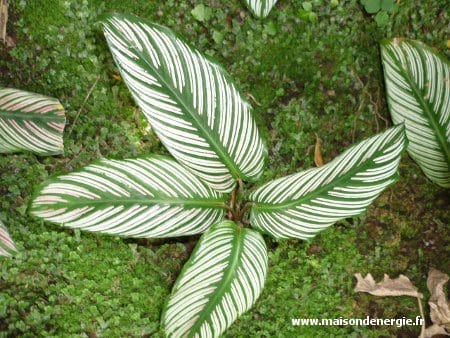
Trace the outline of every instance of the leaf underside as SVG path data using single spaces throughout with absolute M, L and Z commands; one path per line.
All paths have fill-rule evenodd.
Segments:
M 267 273 L 267 251 L 264 240 L 258 232 L 245 228 L 238 228 L 232 221 L 224 221 L 216 224 L 202 236 L 189 260 L 184 267 L 175 284 L 163 314 L 162 319 L 168 337 L 218 337 L 234 322 L 239 315 L 250 309 L 262 291 Z
M 16 249 L 14 243 L 7 230 L 1 221 L 0 222 L 0 256 L 11 256 L 12 251 L 13 252 L 17 250 Z
M 55 178 L 45 182 L 38 195 L 32 202 L 31 213 L 40 218 L 72 228 L 130 237 L 162 238 L 183 236 L 201 233 L 224 217 L 225 197 L 220 193 L 214 191 L 175 161 L 164 156 L 150 156 L 146 158 L 121 160 L 103 160 L 83 168 L 77 172 Z
M 384 40 L 381 45 L 382 57 L 384 67 L 387 96 L 390 111 L 394 123 L 404 123 L 409 143 L 407 150 L 412 158 L 417 162 L 428 178 L 437 184 L 444 187 L 450 187 L 450 64 L 430 48 L 420 42 L 406 39 Z
M 249 196 L 254 203 L 251 212 L 251 225 L 277 238 L 298 238 L 307 239 L 313 237 L 316 233 L 342 219 L 358 215 L 364 212 L 375 198 L 387 187 L 394 183 L 398 177 L 397 171 L 401 155 L 406 146 L 406 140 L 403 126 L 399 125 L 366 140 L 350 148 L 328 164 L 269 182 L 258 189 Z
M 9 88 L 0 88 L 0 153 L 11 153 L 23 151 L 30 151 L 40 155 L 53 155 L 63 153 L 63 140 L 62 135 L 64 130 L 65 122 L 64 110 L 58 100 L 37 94 Z
M 217 191 L 228 192 L 234 188 L 237 179 L 253 181 L 261 176 L 267 152 L 251 113 L 251 108 L 241 95 L 224 70 L 204 57 L 195 49 L 180 39 L 170 30 L 157 24 L 147 23 L 136 17 L 116 14 L 108 17 L 104 24 L 105 35 L 109 46 L 122 77 L 161 141 L 175 158 Z
M 263 18 L 267 16 L 270 12 L 274 5 L 276 4 L 277 0 L 245 0 L 245 1 L 247 5 L 252 11 L 255 15 L 255 16 Z

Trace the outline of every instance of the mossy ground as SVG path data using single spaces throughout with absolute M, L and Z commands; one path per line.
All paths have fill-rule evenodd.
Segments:
M 89 336 L 162 336 L 159 319 L 163 303 L 197 238 L 163 241 L 130 240 L 78 232 L 42 222 L 27 215 L 27 207 L 34 190 L 46 177 L 72 171 L 100 157 L 123 158 L 165 152 L 133 102 L 112 61 L 98 22 L 102 13 L 114 11 L 132 13 L 170 27 L 226 68 L 253 104 L 256 118 L 267 141 L 271 157 L 263 181 L 311 167 L 316 134 L 322 139 L 324 160 L 329 161 L 349 146 L 391 125 L 385 98 L 378 42 L 383 37 L 403 36 L 422 40 L 448 57 L 446 42 L 450 34 L 448 0 L 401 1 L 399 12 L 391 17 L 387 27 L 378 28 L 372 16 L 365 13 L 358 1 L 342 0 L 335 9 L 326 1 L 311 1 L 319 19 L 314 25 L 296 17 L 303 1 L 280 1 L 267 19 L 259 20 L 250 15 L 241 1 L 202 1 L 213 11 L 206 22 L 197 22 L 190 12 L 200 1 L 144 1 L 56 0 L 34 1 L 17 0 L 11 4 L 8 31 L 16 46 L 12 48 L 0 47 L 0 85 L 34 91 L 59 98 L 66 109 L 68 121 L 65 136 L 65 156 L 43 158 L 28 154 L 0 156 L 0 217 L 7 225 L 20 250 L 13 259 L 0 259 L 0 336 Z M 406 154 L 400 166 L 401 180 L 377 199 L 366 215 L 340 223 L 323 232 L 310 242 L 267 240 L 270 250 L 269 276 L 263 293 L 253 309 L 238 319 L 225 335 L 229 337 L 341 337 L 418 336 L 419 327 L 293 327 L 290 318 L 362 318 L 368 315 L 380 318 L 414 318 L 419 313 L 415 299 L 399 298 L 379 298 L 353 292 L 355 272 L 372 273 L 378 279 L 386 272 L 394 277 L 401 273 L 407 275 L 422 291 L 426 291 L 426 275 L 431 266 L 449 274 L 449 192 L 430 183 Z M 95 82 L 92 94 L 83 106 L 86 95 Z

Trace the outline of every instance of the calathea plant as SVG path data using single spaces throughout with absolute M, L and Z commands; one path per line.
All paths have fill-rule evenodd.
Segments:
M 443 187 L 450 188 L 450 65 L 449 61 L 421 42 L 408 39 L 396 38 L 382 41 L 381 45 L 382 57 L 385 73 L 386 90 L 389 107 L 394 123 L 404 123 L 409 143 L 407 150 L 410 155 L 418 164 L 430 180 Z
M 406 144 L 403 124 L 393 127 L 352 147 L 326 165 L 266 183 L 251 193 L 248 201 L 243 200 L 243 181 L 256 182 L 262 174 L 267 153 L 248 104 L 224 70 L 166 28 L 128 15 L 115 14 L 107 17 L 104 22 L 106 39 L 123 79 L 160 139 L 174 158 L 162 156 L 149 156 L 139 159 L 111 160 L 103 159 L 76 172 L 54 178 L 44 183 L 32 203 L 31 214 L 73 228 L 132 237 L 167 238 L 203 233 L 190 258 L 179 275 L 163 312 L 162 321 L 168 336 L 178 337 L 185 336 L 216 337 L 226 330 L 240 314 L 250 309 L 262 291 L 268 268 L 268 254 L 262 234 L 266 233 L 276 238 L 312 238 L 314 234 L 341 219 L 362 213 L 381 192 L 396 181 L 399 161 Z
M 0 87 L 0 154 L 4 154 L 20 152 L 32 152 L 41 156 L 59 154 L 63 152 L 63 141 L 62 136 L 65 124 L 64 110 L 58 100 L 37 94 L 15 89 Z M 14 243 L 0 220 L 0 256 L 9 256 L 15 249 Z

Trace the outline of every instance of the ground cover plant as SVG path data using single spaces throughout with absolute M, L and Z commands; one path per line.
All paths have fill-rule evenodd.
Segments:
M 9 33 L 17 46 L 2 50 L 0 83 L 4 86 L 16 87 L 60 98 L 67 110 L 69 123 L 65 157 L 42 158 L 27 154 L 0 157 L 1 191 L 2 219 L 6 220 L 20 251 L 12 260 L 2 260 L 1 294 L 0 327 L 9 335 L 58 335 L 62 334 L 160 336 L 159 318 L 163 303 L 197 239 L 188 238 L 181 244 L 176 241 L 119 240 L 108 236 L 101 237 L 44 224 L 27 216 L 26 208 L 34 187 L 50 176 L 67 173 L 86 165 L 100 156 L 121 159 L 153 153 L 166 154 L 153 132 L 139 115 L 111 60 L 101 33 L 94 23 L 105 10 L 134 13 L 170 27 L 185 37 L 204 53 L 214 56 L 238 83 L 254 107 L 257 122 L 268 143 L 269 163 L 261 181 L 268 181 L 312 166 L 315 132 L 322 138 L 322 153 L 327 162 L 356 142 L 385 129 L 388 112 L 384 99 L 378 42 L 382 37 L 400 35 L 424 41 L 446 55 L 446 26 L 435 17 L 446 19 L 445 3 L 437 1 L 424 4 L 402 3 L 398 13 L 382 32 L 356 2 L 344 1 L 334 10 L 326 4 L 313 4 L 319 20 L 314 26 L 295 19 L 303 2 L 280 2 L 265 21 L 255 20 L 238 0 L 223 4 L 203 2 L 211 14 L 205 23 L 190 14 L 198 3 L 168 1 L 164 3 L 86 2 L 45 1 L 40 4 L 19 2 L 12 5 Z M 313 242 L 269 241 L 269 272 L 264 291 L 252 310 L 242 316 L 228 331 L 227 336 L 243 336 L 256 332 L 266 335 L 341 336 L 361 335 L 370 336 L 419 334 L 416 327 L 293 327 L 289 320 L 294 317 L 363 317 L 368 314 L 387 317 L 416 316 L 416 304 L 404 298 L 400 303 L 354 294 L 352 273 L 371 271 L 378 280 L 385 271 L 391 275 L 406 274 L 422 289 L 429 266 L 448 266 L 447 201 L 445 191 L 429 182 L 413 162 L 404 157 L 400 166 L 400 181 L 377 200 L 366 216 L 353 221 L 343 221 L 319 234 Z

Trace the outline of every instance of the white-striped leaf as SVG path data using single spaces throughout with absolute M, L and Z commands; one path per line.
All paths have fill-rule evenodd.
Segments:
M 250 309 L 262 291 L 267 273 L 267 251 L 265 243 L 261 235 L 252 229 L 238 228 L 232 221 L 224 221 L 216 224 L 202 236 L 189 260 L 184 267 L 174 286 L 162 316 L 162 321 L 168 337 L 200 337 L 204 338 L 220 336 L 241 314 Z
M 277 238 L 298 238 L 307 239 L 313 237 L 316 233 L 341 219 L 354 216 L 363 213 L 375 198 L 387 187 L 395 182 L 398 178 L 398 167 L 402 153 L 406 146 L 406 139 L 403 125 L 399 125 L 368 139 L 350 148 L 332 161 L 322 167 L 314 168 L 292 175 L 269 182 L 258 189 L 249 196 L 254 203 L 251 212 L 251 217 L 250 221 L 253 226 Z
M 92 164 L 77 172 L 55 178 L 45 182 L 38 195 L 32 202 L 31 213 L 43 219 L 69 227 L 92 231 L 131 237 L 139 237 L 156 238 L 186 236 L 203 232 L 224 216 L 225 198 L 222 194 L 214 191 L 175 161 L 169 158 L 160 156 L 152 156 L 148 158 L 120 160 L 102 160 L 97 164 Z
M 160 139 L 174 157 L 217 191 L 228 192 L 232 190 L 237 178 L 254 182 L 262 173 L 266 150 L 251 113 L 251 107 L 244 99 L 223 69 L 205 58 L 195 49 L 176 36 L 167 28 L 154 24 L 144 22 L 135 16 L 116 15 L 108 17 L 104 24 L 104 29 L 108 44 L 124 80 L 139 105 Z
M 0 153 L 10 153 L 22 151 L 30 151 L 40 155 L 51 155 L 63 153 L 63 140 L 62 135 L 64 130 L 65 122 L 64 110 L 58 100 L 37 94 L 10 88 L 0 88 Z
M 450 187 L 450 63 L 427 46 L 420 42 L 406 39 L 385 40 L 381 44 L 382 58 L 384 67 L 388 104 L 394 123 L 405 123 L 406 132 L 409 142 L 408 151 L 410 155 L 419 165 L 429 179 L 444 187 Z
M 277 0 L 245 0 L 245 1 L 247 5 L 257 17 L 263 17 L 261 18 L 267 17 L 274 5 L 276 4 Z
M 7 230 L 1 221 L 0 222 L 0 256 L 10 256 L 12 252 L 16 251 L 16 249 L 14 243 Z

